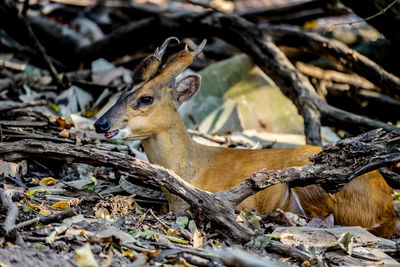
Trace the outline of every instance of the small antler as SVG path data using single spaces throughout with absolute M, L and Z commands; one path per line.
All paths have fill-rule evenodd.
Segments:
M 196 57 L 201 53 L 205 46 L 207 42 L 207 41 L 205 38 L 197 47 L 195 50 L 191 52 L 192 56 L 195 57 Z M 185 49 L 187 52 L 188 50 L 188 48 L 186 44 Z
M 171 41 L 172 40 L 176 40 L 178 43 L 179 44 L 180 42 L 178 38 L 174 37 L 168 37 L 163 43 L 160 48 L 158 46 L 156 49 L 154 53 L 154 57 L 159 61 L 161 62 L 163 56 L 165 52 L 167 47 Z
M 191 52 L 186 48 L 173 55 L 158 73 L 147 82 L 144 86 L 151 87 L 164 88 L 167 86 L 192 63 L 196 56 L 200 54 L 206 44 L 206 40 L 203 40 L 201 44 L 197 46 L 195 50 Z M 169 37 L 163 44 L 160 49 L 157 49 L 155 54 L 151 56 L 156 57 L 156 54 L 162 56 L 164 50 L 170 40 L 173 39 L 178 40 L 174 37 Z

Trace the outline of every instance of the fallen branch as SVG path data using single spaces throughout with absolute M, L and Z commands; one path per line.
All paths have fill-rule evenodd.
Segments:
M 284 45 L 304 48 L 312 53 L 324 56 L 328 56 L 335 59 L 347 68 L 352 71 L 369 80 L 387 93 L 393 96 L 400 96 L 400 78 L 388 72 L 371 60 L 346 46 L 345 44 L 325 38 L 318 34 L 314 33 L 306 33 L 292 27 L 270 26 L 265 29 L 273 38 L 276 43 Z
M 335 191 L 355 177 L 372 170 L 395 162 L 400 161 L 400 133 L 386 131 L 378 129 L 353 138 L 343 140 L 331 145 L 326 146 L 324 150 L 310 159 L 316 164 L 273 171 L 260 170 L 239 185 L 226 191 L 212 194 L 201 190 L 189 184 L 171 171 L 158 166 L 147 163 L 121 153 L 107 151 L 87 146 L 76 146 L 68 144 L 57 144 L 32 140 L 27 140 L 0 144 L 0 157 L 7 161 L 16 161 L 28 158 L 40 158 L 76 162 L 113 167 L 128 172 L 135 177 L 143 179 L 150 179 L 163 186 L 170 192 L 179 196 L 189 203 L 193 209 L 197 210 L 209 220 L 219 226 L 217 230 L 226 237 L 242 242 L 250 240 L 255 233 L 244 225 L 237 222 L 234 207 L 243 200 L 259 191 L 275 184 L 289 182 L 295 186 L 305 186 L 311 184 L 318 184 L 330 191 Z
M 150 44 L 164 39 L 170 36 L 193 36 L 194 31 L 198 37 L 218 37 L 236 46 L 252 57 L 255 62 L 265 73 L 271 77 L 285 95 L 291 99 L 304 119 L 306 140 L 308 144 L 321 145 L 321 123 L 357 133 L 378 128 L 382 128 L 390 131 L 397 129 L 395 126 L 367 118 L 332 107 L 319 97 L 309 80 L 296 69 L 286 57 L 269 38 L 265 38 L 265 33 L 254 24 L 238 16 L 215 12 L 194 13 L 194 12 L 187 13 L 155 16 L 125 25 L 104 38 L 89 45 L 79 48 L 71 58 L 77 58 L 86 63 L 100 56 L 109 59 L 124 55 L 134 50 L 141 49 Z M 381 76 L 374 75 L 375 79 L 371 81 L 381 87 L 386 84 L 386 88 L 398 88 L 399 83 L 396 79 L 382 70 L 384 81 L 379 83 Z M 347 57 L 348 64 L 359 64 L 359 57 Z M 160 33 L 156 38 L 152 33 L 156 31 Z M 354 51 L 349 49 L 350 55 Z M 114 48 L 118 43 L 118 49 Z
M 32 158 L 40 158 L 56 160 L 60 160 L 66 162 L 78 162 L 96 165 L 112 167 L 129 172 L 132 176 L 147 180 L 151 179 L 161 186 L 167 188 L 169 192 L 180 196 L 197 210 L 211 221 L 220 226 L 218 230 L 226 237 L 241 241 L 247 241 L 253 236 L 254 232 L 242 224 L 237 224 L 234 207 L 222 199 L 218 199 L 209 193 L 196 188 L 183 180 L 171 171 L 156 165 L 153 165 L 135 158 L 121 153 L 102 150 L 86 146 L 78 146 L 67 144 L 57 144 L 50 142 L 44 142 L 33 140 L 24 140 L 16 142 L 6 142 L 0 143 L 0 158 L 7 161 L 15 161 L 19 159 Z
M 320 82 L 324 85 L 324 89 L 327 94 L 326 98 L 329 103 L 336 107 L 345 109 L 346 110 L 378 119 L 382 121 L 390 121 L 395 124 L 399 119 L 398 112 L 400 109 L 400 101 L 389 96 L 379 93 L 379 92 L 351 87 L 347 84 L 324 83 Z
M 15 222 L 18 216 L 19 212 L 19 210 L 12 200 L 12 196 L 10 192 L 4 189 L 0 188 L 0 199 L 4 207 L 8 210 L 6 219 L 4 223 L 3 228 L 5 230 L 6 234 L 10 234 L 10 233 L 14 228 Z
M 327 70 L 320 68 L 316 66 L 309 65 L 301 62 L 297 62 L 296 67 L 299 71 L 308 76 L 314 77 L 318 79 L 325 80 L 330 80 L 335 82 L 348 84 L 358 88 L 369 89 L 371 90 L 376 88 L 372 83 L 365 79 L 355 74 L 349 74 L 333 70 Z
M 39 222 L 45 225 L 60 221 L 66 218 L 69 218 L 74 216 L 77 215 L 77 210 L 73 208 L 71 208 L 66 210 L 47 216 L 42 216 L 42 215 L 29 220 L 15 225 L 15 229 L 21 228 L 32 225 L 38 222 Z
M 265 73 L 271 77 L 285 95 L 291 99 L 304 119 L 306 140 L 308 144 L 321 145 L 321 137 L 320 133 L 321 121 L 324 125 L 337 127 L 349 131 L 357 133 L 378 128 L 382 128 L 386 130 L 397 130 L 395 126 L 361 116 L 332 107 L 319 97 L 314 88 L 307 78 L 298 71 L 272 41 L 264 37 L 264 33 L 254 24 L 240 17 L 216 12 L 207 12 L 198 14 L 194 13 L 172 16 L 164 16 L 143 20 L 139 23 L 135 22 L 122 27 L 117 31 L 101 40 L 81 49 L 82 58 L 90 58 L 96 54 L 103 53 L 107 56 L 107 51 L 113 51 L 114 55 L 143 46 L 146 38 L 140 38 L 139 42 L 133 37 L 145 35 L 158 29 L 161 39 L 172 35 L 183 36 L 192 36 L 194 31 L 205 37 L 211 37 L 216 36 L 237 47 L 252 57 L 254 61 Z M 119 49 L 112 49 L 116 42 L 122 45 Z M 353 57 L 348 59 L 348 63 L 352 64 Z M 154 40 L 153 36 L 148 40 Z
M 304 1 L 292 3 L 286 5 L 275 7 L 260 8 L 242 12 L 238 13 L 238 15 L 250 21 L 255 22 L 262 21 L 274 24 L 292 24 L 301 25 L 308 21 L 319 18 L 324 17 L 337 16 L 349 14 L 348 10 L 342 7 L 333 6 L 331 1 L 317 0 L 312 0 L 310 1 Z
M 40 101 L 36 101 L 25 103 L 18 103 L 14 104 L 6 105 L 0 107 L 0 112 L 6 112 L 10 110 L 18 109 L 22 108 L 38 106 L 42 106 L 47 105 L 47 101 L 43 100 L 38 100 Z
M 387 132 L 381 129 L 377 129 L 355 137 L 342 140 L 335 143 L 324 146 L 321 152 L 310 157 L 310 161 L 315 164 L 299 167 L 294 167 L 278 170 L 261 170 L 255 173 L 241 184 L 225 191 L 215 193 L 218 197 L 226 200 L 230 202 L 235 206 L 248 197 L 259 191 L 269 187 L 275 184 L 290 182 L 292 187 L 302 187 L 313 184 L 317 184 L 324 188 L 327 192 L 336 192 L 354 178 L 365 173 L 400 161 L 400 131 L 394 132 Z

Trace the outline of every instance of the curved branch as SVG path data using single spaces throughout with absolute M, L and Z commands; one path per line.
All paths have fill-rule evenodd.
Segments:
M 225 237 L 241 241 L 249 241 L 253 235 L 253 231 L 244 225 L 236 222 L 236 216 L 234 210 L 234 206 L 222 199 L 217 198 L 212 194 L 199 189 L 186 182 L 173 172 L 162 167 L 148 163 L 122 153 L 114 152 L 109 151 L 87 146 L 79 146 L 68 144 L 59 144 L 50 142 L 31 140 L 23 140 L 16 142 L 6 142 L 0 143 L 0 158 L 7 161 L 17 161 L 28 158 L 37 158 L 57 160 L 65 162 L 77 162 L 95 165 L 111 167 L 128 172 L 135 177 L 147 180 L 149 179 L 166 188 L 170 192 L 179 196 L 211 221 L 220 226 L 218 229 Z
M 351 49 L 344 44 L 337 41 L 328 39 L 316 33 L 306 33 L 291 27 L 273 26 L 269 26 L 265 29 L 273 38 L 276 43 L 285 45 L 305 48 L 312 53 L 324 56 L 328 56 L 335 59 L 347 68 L 352 71 L 369 80 L 377 86 L 389 94 L 400 97 L 400 78 L 388 72 L 368 58 Z
M 186 182 L 170 170 L 144 162 L 135 158 L 121 153 L 108 151 L 86 146 L 78 146 L 67 144 L 57 144 L 50 142 L 43 142 L 31 140 L 25 140 L 18 142 L 0 143 L 0 158 L 9 161 L 35 157 L 73 162 L 73 161 L 97 165 L 108 166 L 129 172 L 131 175 L 145 179 L 151 179 L 161 186 L 165 187 L 168 191 L 181 197 L 202 214 L 209 220 L 218 225 L 218 231 L 228 238 L 240 241 L 248 241 L 255 233 L 244 225 L 237 222 L 234 207 L 246 198 L 258 192 L 275 184 L 289 182 L 294 186 L 305 186 L 311 184 L 318 184 L 330 191 L 336 191 L 355 177 L 372 170 L 392 163 L 400 161 L 400 132 L 388 132 L 378 129 L 354 138 L 346 139 L 325 147 L 323 151 L 309 159 L 316 164 L 299 167 L 295 167 L 272 171 L 262 170 L 255 173 L 241 184 L 223 192 L 211 193 L 199 189 Z
M 381 129 L 377 129 L 355 137 L 342 140 L 336 143 L 325 146 L 321 152 L 310 157 L 310 160 L 315 164 L 299 167 L 294 167 L 278 170 L 261 170 L 255 173 L 241 184 L 234 187 L 223 192 L 217 192 L 215 195 L 230 202 L 235 206 L 248 197 L 275 184 L 290 182 L 291 186 L 296 187 L 302 187 L 313 184 L 318 184 L 329 192 L 336 192 L 343 186 L 356 177 L 365 173 L 400 161 L 400 131 L 394 132 L 387 132 Z

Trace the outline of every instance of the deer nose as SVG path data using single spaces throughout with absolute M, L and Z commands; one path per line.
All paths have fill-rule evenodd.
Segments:
M 95 124 L 94 125 L 97 133 L 104 133 L 108 131 L 111 127 L 111 125 L 108 121 L 104 120 L 97 120 Z

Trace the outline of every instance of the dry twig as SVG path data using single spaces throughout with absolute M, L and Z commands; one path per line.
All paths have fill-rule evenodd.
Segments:
M 10 192 L 4 189 L 0 188 L 0 199 L 4 207 L 8 210 L 6 220 L 5 220 L 3 228 L 7 234 L 11 233 L 11 231 L 15 228 L 14 225 L 19 213 L 19 210 L 12 200 L 12 196 Z
M 294 186 L 305 186 L 311 184 L 318 184 L 330 191 L 336 191 L 352 179 L 364 173 L 395 162 L 400 161 L 400 133 L 386 131 L 378 129 L 353 138 L 343 140 L 325 147 L 323 151 L 311 158 L 315 165 L 296 167 L 272 171 L 261 170 L 255 173 L 241 184 L 226 191 L 212 194 L 201 190 L 189 184 L 171 171 L 155 165 L 150 164 L 124 154 L 102 150 L 85 146 L 76 146 L 68 144 L 56 144 L 49 142 L 44 142 L 28 140 L 0 144 L 0 157 L 8 161 L 22 160 L 28 157 L 36 157 L 73 162 L 79 162 L 112 167 L 129 172 L 133 176 L 144 179 L 150 179 L 164 187 L 170 192 L 177 195 L 189 203 L 193 209 L 197 210 L 217 226 L 217 230 L 227 238 L 239 241 L 248 241 L 254 234 L 252 230 L 237 222 L 234 207 L 246 198 L 274 184 L 290 182 Z

